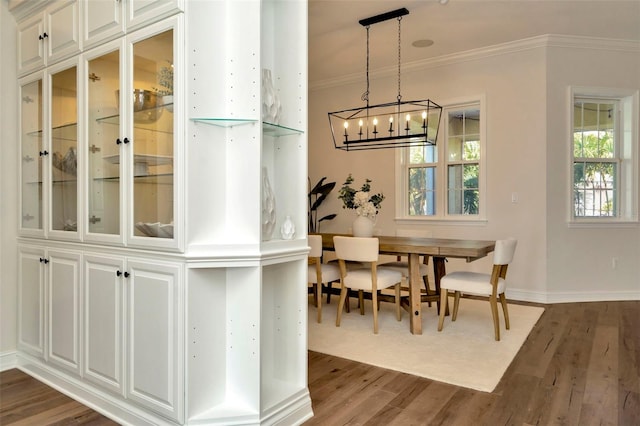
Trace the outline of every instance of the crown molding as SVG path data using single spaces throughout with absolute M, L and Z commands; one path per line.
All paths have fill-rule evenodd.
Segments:
M 614 51 L 625 51 L 631 53 L 640 53 L 640 40 L 627 40 L 548 34 L 494 45 L 486 47 L 406 63 L 402 65 L 402 72 L 406 73 L 424 70 L 496 56 L 509 55 L 514 53 L 536 49 L 553 47 L 554 48 L 591 49 Z M 309 91 L 319 90 L 362 82 L 362 73 L 353 73 L 336 78 L 310 82 Z M 396 75 L 398 66 L 389 66 L 369 73 L 371 78 L 381 78 Z

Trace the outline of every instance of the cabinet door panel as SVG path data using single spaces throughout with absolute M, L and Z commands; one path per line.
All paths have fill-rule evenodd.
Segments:
M 120 102 L 120 79 L 121 49 L 116 49 L 89 60 L 87 68 L 89 80 L 87 93 L 88 97 L 87 123 L 89 140 L 88 145 L 88 180 L 87 185 L 89 213 L 87 219 L 87 229 L 91 239 L 99 239 L 116 242 L 121 240 L 121 202 L 122 184 L 120 179 L 122 170 L 121 159 L 122 137 L 120 133 L 120 111 L 125 102 Z
M 44 33 L 44 22 L 41 13 L 24 21 L 19 24 L 17 37 L 18 69 L 19 75 L 24 75 L 31 71 L 44 67 L 45 62 L 44 43 L 40 36 Z
M 70 56 L 80 51 L 79 11 L 78 0 L 72 0 L 68 1 L 59 1 L 46 11 L 45 17 L 48 37 L 46 37 L 47 54 L 49 65 L 54 61 Z
M 124 26 L 122 2 L 111 0 L 84 0 L 83 6 L 84 28 L 83 45 L 84 49 L 124 34 Z
M 78 202 L 77 168 L 78 162 L 78 105 L 77 82 L 77 66 L 72 66 L 51 75 L 51 114 L 50 132 L 51 140 L 51 169 L 50 190 L 51 205 L 50 220 L 50 231 L 66 231 L 60 237 L 72 237 L 74 232 L 77 236 Z
M 127 12 L 127 26 L 128 30 L 141 27 L 143 25 L 157 21 L 164 17 L 168 16 L 182 9 L 184 0 L 131 0 L 127 2 L 128 7 Z
M 181 417 L 182 378 L 178 373 L 178 366 L 182 364 L 179 359 L 183 345 L 180 332 L 181 316 L 179 305 L 179 296 L 181 292 L 180 267 L 176 265 L 156 263 L 128 261 L 128 269 L 131 275 L 128 279 L 128 293 L 129 381 L 128 397 L 159 412 L 177 419 Z
M 79 254 L 67 252 L 49 251 L 47 269 L 48 267 L 49 317 L 49 348 L 48 353 L 49 361 L 75 372 L 79 374 L 79 305 L 80 277 L 79 272 L 80 258 Z
M 43 236 L 42 210 L 43 206 L 43 156 L 44 152 L 43 139 L 43 104 L 42 99 L 43 95 L 42 78 L 20 84 L 21 148 L 21 161 L 20 165 L 21 171 L 21 231 L 32 234 L 37 230 L 36 235 Z
M 123 353 L 124 341 L 123 316 L 124 278 L 116 272 L 124 272 L 124 262 L 122 258 L 116 258 L 101 256 L 85 255 L 84 270 L 84 304 L 85 308 L 84 323 L 84 377 L 89 380 L 120 394 L 123 393 L 122 379 L 123 375 Z
M 32 354 L 40 357 L 44 357 L 44 313 L 45 305 L 44 268 L 41 260 L 45 257 L 44 250 L 33 248 L 19 248 L 19 294 L 18 347 Z
M 174 203 L 174 132 L 173 101 L 167 101 L 165 96 L 173 96 L 173 47 L 174 31 L 171 29 L 133 43 L 133 80 L 136 85 L 134 89 L 133 139 L 131 144 L 133 149 L 133 208 L 134 236 L 149 237 L 161 239 L 173 239 Z

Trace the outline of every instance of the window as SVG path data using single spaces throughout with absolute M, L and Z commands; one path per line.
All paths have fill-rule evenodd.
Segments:
M 482 99 L 469 102 L 462 102 L 444 107 L 437 146 L 412 147 L 399 150 L 399 163 L 397 180 L 398 192 L 407 196 L 398 198 L 398 217 L 404 219 L 483 220 L 484 173 L 483 175 L 484 127 L 482 112 Z
M 637 220 L 637 149 L 637 113 L 633 115 L 634 105 L 637 112 L 637 95 L 621 96 L 583 89 L 574 91 L 572 95 L 571 173 L 572 179 L 572 221 L 606 221 Z

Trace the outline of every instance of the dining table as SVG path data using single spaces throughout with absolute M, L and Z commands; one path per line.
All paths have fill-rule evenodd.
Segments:
M 436 295 L 439 296 L 440 290 L 440 280 L 446 273 L 446 258 L 460 258 L 470 262 L 485 257 L 495 249 L 495 241 L 486 240 L 414 237 L 374 235 L 379 241 L 379 254 L 402 256 L 407 256 L 409 267 L 409 293 L 410 333 L 418 335 L 422 334 L 422 318 L 421 311 L 422 297 L 421 293 L 422 281 L 419 268 L 420 256 L 430 256 L 433 260 L 433 265 Z M 337 235 L 351 236 L 347 234 L 329 233 L 319 233 L 322 237 L 323 250 L 334 251 L 333 237 Z

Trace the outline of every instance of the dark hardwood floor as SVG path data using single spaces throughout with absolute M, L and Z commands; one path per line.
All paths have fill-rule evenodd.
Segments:
M 640 301 L 627 302 L 603 302 L 545 305 L 545 312 L 494 391 L 490 393 L 476 391 L 313 352 L 309 352 L 309 386 L 315 415 L 304 426 L 323 425 L 606 425 L 640 426 Z M 16 370 L 10 370 L 0 373 L 0 425 L 110 425 L 114 423 Z M 425 318 L 425 326 L 437 326 L 436 318 Z

